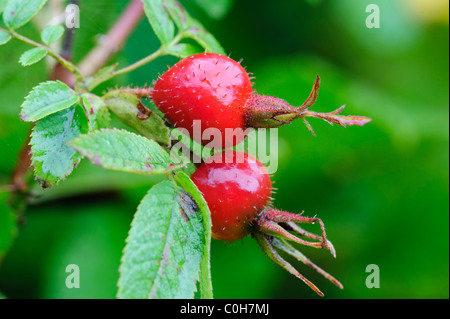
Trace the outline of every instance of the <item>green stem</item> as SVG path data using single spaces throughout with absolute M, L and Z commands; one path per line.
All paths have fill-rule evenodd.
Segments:
M 163 44 L 158 50 L 138 61 L 128 66 L 118 70 L 112 72 L 107 75 L 100 78 L 94 78 L 88 85 L 88 89 L 91 90 L 100 84 L 106 81 L 121 75 L 128 73 L 137 69 L 153 61 L 158 58 L 163 56 L 170 55 L 169 48 L 177 44 L 185 37 L 184 33 L 180 32 L 169 44 L 165 45 Z
M 34 41 L 18 33 L 13 30 L 7 30 L 0 28 L 1 31 L 8 33 L 13 37 L 23 42 L 33 46 L 45 49 L 48 53 L 51 56 L 59 63 L 64 67 L 74 74 L 78 82 L 85 82 L 85 79 L 78 68 L 75 65 L 58 54 L 52 49 L 49 47 Z

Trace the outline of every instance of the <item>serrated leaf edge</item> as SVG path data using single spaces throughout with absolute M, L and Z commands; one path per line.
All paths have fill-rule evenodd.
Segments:
M 58 112 L 68 108 L 74 105 L 79 102 L 79 96 L 77 95 L 78 97 L 77 101 L 65 108 L 54 112 L 52 112 L 41 118 L 33 120 L 29 119 L 24 113 L 23 115 L 23 109 L 24 105 L 28 99 L 33 93 L 36 90 L 50 83 L 56 82 L 60 83 L 64 85 L 75 94 L 76 94 L 78 94 L 63 82 L 57 80 L 55 81 L 47 81 L 39 83 L 37 86 L 33 87 L 31 91 L 29 93 L 24 99 L 24 101 L 21 105 L 21 112 L 19 113 L 20 117 L 21 120 L 26 121 L 36 121 L 41 119 L 47 116 Z

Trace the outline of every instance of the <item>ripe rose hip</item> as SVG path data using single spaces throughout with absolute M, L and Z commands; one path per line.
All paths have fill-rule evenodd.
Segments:
M 256 158 L 244 153 L 232 152 L 230 158 L 226 158 L 225 153 L 218 153 L 208 159 L 208 163 L 202 163 L 191 177 L 193 181 L 203 194 L 211 212 L 212 224 L 212 237 L 219 240 L 226 241 L 234 241 L 243 238 L 249 234 L 251 224 L 259 213 L 269 204 L 272 191 L 272 183 L 265 167 Z M 230 163 L 223 163 L 226 161 Z
M 241 142 L 248 132 L 247 128 L 264 128 L 277 127 L 289 123 L 296 118 L 302 118 L 309 129 L 313 132 L 305 117 L 317 117 L 343 126 L 350 125 L 363 125 L 371 120 L 365 117 L 337 115 L 342 111 L 343 107 L 331 113 L 321 113 L 311 112 L 307 109 L 314 104 L 317 98 L 319 87 L 319 76 L 317 78 L 310 96 L 300 107 L 295 107 L 281 99 L 274 97 L 259 95 L 253 91 L 250 77 L 243 67 L 239 63 L 228 57 L 212 53 L 203 53 L 190 56 L 180 61 L 163 74 L 156 82 L 151 94 L 156 105 L 165 115 L 168 120 L 176 127 L 186 129 L 192 138 L 205 145 L 215 140 L 215 135 L 203 134 L 206 129 L 217 129 L 220 134 L 221 149 L 233 146 Z M 196 119 L 200 124 L 198 137 L 193 131 Z M 216 144 L 212 146 L 218 148 Z
M 192 174 L 191 178 L 203 195 L 211 212 L 212 228 L 212 238 L 224 241 L 234 241 L 242 238 L 251 233 L 268 257 L 292 274 L 303 281 L 319 295 L 324 295 L 321 291 L 279 255 L 278 250 L 288 254 L 316 270 L 325 277 L 342 289 L 342 284 L 308 259 L 295 248 L 288 243 L 288 241 L 317 248 L 329 249 L 334 257 L 335 251 L 333 245 L 326 238 L 324 223 L 319 218 L 311 218 L 278 210 L 270 207 L 272 188 L 271 180 L 263 164 L 253 157 L 245 153 L 230 151 L 214 154 Z M 311 223 L 319 222 L 322 232 L 321 236 L 309 232 L 301 228 L 298 223 Z M 311 239 L 316 241 L 308 241 L 301 238 Z
M 222 138 L 222 144 L 232 146 L 242 141 L 245 135 L 241 134 L 234 138 L 225 139 L 225 128 L 239 128 L 243 131 L 246 127 L 244 116 L 244 111 L 248 101 L 252 96 L 252 85 L 246 71 L 239 63 L 225 56 L 214 54 L 207 53 L 190 56 L 179 62 L 162 75 L 155 85 L 153 93 L 153 101 L 175 127 L 180 127 L 188 130 L 192 138 L 194 120 L 200 120 L 202 132 L 209 128 L 215 128 L 220 131 Z M 200 141 L 205 145 L 210 142 L 210 137 Z

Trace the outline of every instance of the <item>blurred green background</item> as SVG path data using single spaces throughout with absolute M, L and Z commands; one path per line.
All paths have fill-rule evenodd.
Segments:
M 337 249 L 337 260 L 326 252 L 307 248 L 301 249 L 308 257 L 340 280 L 346 289 L 340 290 L 306 266 L 290 260 L 297 269 L 319 287 L 328 298 L 449 298 L 449 292 L 449 36 L 447 0 L 336 0 L 332 1 L 246 0 L 187 0 L 182 2 L 191 14 L 202 22 L 217 38 L 234 59 L 244 58 L 244 63 L 256 77 L 255 86 L 259 93 L 277 96 L 299 106 L 306 98 L 317 73 L 322 77 L 320 96 L 313 110 L 326 112 L 346 103 L 345 113 L 373 117 L 373 122 L 364 127 L 332 127 L 319 120 L 310 120 L 318 136 L 314 138 L 300 122 L 279 129 L 279 168 L 273 179 L 278 190 L 274 205 L 282 209 L 322 218 L 326 225 L 329 238 Z M 157 178 L 105 171 L 84 160 L 72 176 L 56 187 L 43 191 L 36 190 L 32 203 L 26 210 L 24 223 L 0 267 L 0 292 L 11 298 L 115 298 L 121 253 L 132 217 L 140 200 Z M 263 253 L 252 238 L 229 244 L 213 240 L 211 261 L 215 298 L 317 298 L 308 287 L 271 262 Z M 25 69 L 16 62 L 26 46 L 16 40 L 0 48 L 0 185 L 7 185 L 30 126 L 18 119 L 20 103 L 33 86 L 47 79 L 48 71 L 44 62 Z M 127 2 L 119 0 L 80 0 L 81 26 L 75 33 L 74 58 L 78 62 L 109 28 Z M 157 49 L 159 44 L 147 22 L 143 20 L 124 48 L 114 59 L 122 65 L 133 62 Z M 178 59 L 163 58 L 107 85 L 146 84 Z M 65 288 L 65 266 L 74 263 L 81 268 L 81 289 Z M 378 30 L 365 27 L 366 7 L 370 2 L 380 7 L 381 26 Z M 368 289 L 365 284 L 369 263 L 380 267 L 380 289 Z M 38 39 L 38 21 L 20 30 L 26 35 Z M 5 210 L 6 188 L 0 189 L 0 209 Z M 307 228 L 318 232 L 318 225 Z M 100 94 L 107 86 L 97 89 Z

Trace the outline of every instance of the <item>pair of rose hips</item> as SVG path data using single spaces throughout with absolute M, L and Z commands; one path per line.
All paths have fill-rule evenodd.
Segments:
M 258 95 L 253 90 L 249 75 L 239 63 L 226 56 L 208 53 L 191 56 L 177 63 L 160 77 L 147 97 L 151 97 L 158 108 L 175 127 L 186 129 L 193 137 L 194 121 L 200 121 L 203 130 L 213 128 L 220 131 L 224 148 L 229 148 L 241 142 L 246 137 L 246 128 L 262 128 L 277 127 L 289 123 L 296 118 L 302 118 L 309 129 L 313 132 L 305 117 L 320 117 L 331 124 L 348 125 L 362 125 L 371 120 L 364 117 L 339 115 L 343 107 L 331 113 L 318 113 L 307 110 L 316 101 L 319 85 L 318 77 L 308 98 L 302 106 L 295 107 L 280 99 L 274 97 Z M 263 164 L 248 154 L 231 151 L 231 161 L 229 155 L 225 161 L 227 151 L 214 155 L 198 167 L 191 177 L 203 195 L 211 211 L 212 227 L 212 236 L 216 239 L 224 241 L 235 241 L 252 233 L 266 254 L 275 262 L 302 280 L 319 294 L 323 295 L 317 287 L 305 278 L 279 255 L 277 250 L 287 253 L 315 269 L 342 289 L 339 282 L 314 264 L 288 243 L 289 241 L 314 247 L 329 249 L 334 257 L 335 253 L 332 245 L 326 238 L 324 226 L 320 219 L 307 217 L 277 210 L 271 207 L 272 181 Z M 297 223 L 316 223 L 321 225 L 321 237 L 301 228 Z M 212 140 L 207 137 L 196 141 L 205 146 Z M 226 133 L 230 129 L 241 129 L 231 136 Z M 298 237 L 310 238 L 316 241 L 307 241 Z

